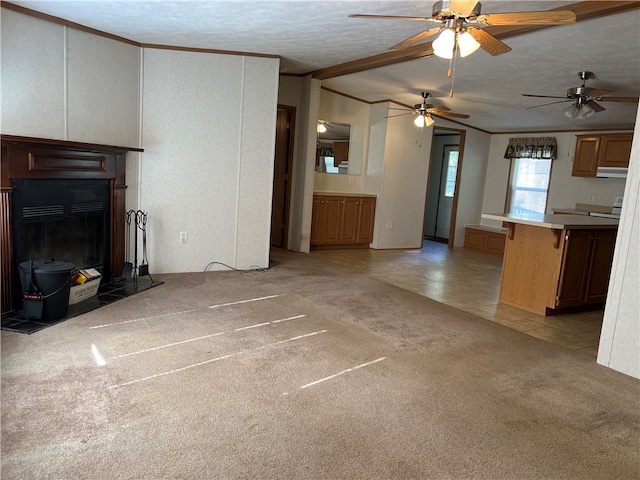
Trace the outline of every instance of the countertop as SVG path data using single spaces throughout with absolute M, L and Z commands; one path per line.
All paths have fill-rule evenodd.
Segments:
M 485 219 L 501 221 L 510 223 L 530 225 L 554 229 L 594 229 L 617 228 L 620 220 L 606 218 L 582 215 L 562 214 L 518 214 L 496 213 L 483 213 L 481 218 Z
M 357 197 L 373 197 L 377 198 L 377 194 L 360 193 L 352 192 L 348 192 L 322 191 L 317 191 L 317 190 L 313 192 L 314 195 L 329 196 L 339 196 L 350 197 L 348 196 Z

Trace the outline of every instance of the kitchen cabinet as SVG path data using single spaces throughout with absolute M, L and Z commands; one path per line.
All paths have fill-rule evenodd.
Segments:
M 313 200 L 311 234 L 311 245 L 315 247 L 346 247 L 368 245 L 373 239 L 373 234 L 376 198 L 368 196 L 337 195 L 314 195 Z
M 631 150 L 632 140 L 632 134 L 606 134 L 602 135 L 578 135 L 573 163 L 572 176 L 589 177 L 596 177 L 596 172 L 598 167 L 628 167 Z
M 465 226 L 465 238 L 464 247 L 491 253 L 503 255 L 506 241 L 506 232 L 502 231 L 502 229 L 493 229 L 489 227 L 477 226 Z
M 334 141 L 333 145 L 334 151 L 334 166 L 337 167 L 342 163 L 347 163 L 349 159 L 348 157 L 349 151 L 349 142 L 342 142 Z
M 600 305 L 605 301 L 609 280 L 618 222 L 612 219 L 580 215 L 482 214 L 483 219 L 504 221 L 507 227 L 506 244 L 503 262 L 499 301 L 504 304 L 542 315 L 550 315 L 564 312 L 571 308 Z
M 566 230 L 562 264 L 556 299 L 556 307 L 566 307 L 605 302 L 615 243 L 616 230 Z

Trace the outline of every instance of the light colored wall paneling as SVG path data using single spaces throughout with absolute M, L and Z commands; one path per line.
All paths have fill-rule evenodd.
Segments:
M 65 27 L 3 8 L 1 12 L 1 101 L 1 124 L 3 134 L 66 140 L 65 107 Z
M 236 268 L 246 269 L 258 266 L 262 268 L 269 266 L 271 219 L 276 121 L 279 60 L 255 57 L 245 57 L 244 62 L 242 104 L 242 128 L 240 148 L 240 156 L 236 253 Z
M 487 161 L 491 136 L 486 133 L 472 129 L 466 129 L 464 144 L 464 150 L 462 154 L 462 167 L 459 173 L 460 179 L 457 199 L 456 219 L 454 229 L 454 247 L 462 247 L 464 243 L 464 225 L 478 223 L 482 212 L 481 208 L 487 167 Z M 440 126 L 454 128 L 459 128 L 457 124 L 438 119 Z
M 610 368 L 640 379 L 640 299 L 638 295 L 640 291 L 640 219 L 640 110 L 637 116 L 629 170 L 625 191 L 620 224 L 616 241 L 612 270 L 605 309 L 598 353 L 597 362 Z
M 298 116 L 298 128 L 296 136 L 298 148 L 293 167 L 295 173 L 292 185 L 292 215 L 290 219 L 291 226 L 290 249 L 300 252 L 309 253 L 310 249 L 311 216 L 313 195 L 316 137 L 316 123 L 318 116 L 320 89 L 320 81 L 307 76 L 301 80 L 300 97 L 300 109 Z
M 256 122 L 243 125 L 245 84 L 250 85 L 256 80 L 245 78 L 245 58 L 238 56 L 145 49 L 144 57 L 143 112 L 143 144 L 145 151 L 142 157 L 140 188 L 141 207 L 149 214 L 149 253 L 158 273 L 201 271 L 211 262 L 219 262 L 235 267 L 239 239 L 238 220 L 244 213 L 239 204 L 242 158 L 242 139 L 254 135 L 263 138 L 264 133 Z M 267 129 L 274 136 L 276 91 L 274 86 L 270 97 L 262 98 L 273 118 L 267 124 Z M 253 241 L 263 247 L 270 231 L 260 226 L 254 232 Z M 274 152 L 272 147 L 269 151 L 262 149 L 254 154 L 262 166 L 262 154 L 272 162 Z M 254 107 L 256 119 L 265 119 L 265 114 L 259 101 Z M 263 194 L 252 200 L 271 204 L 271 198 Z M 188 243 L 179 243 L 180 232 L 188 232 Z M 267 85 L 275 85 L 278 79 L 263 78 Z M 271 185 L 272 177 L 256 180 Z M 254 180 L 242 179 L 243 188 Z M 225 268 L 216 263 L 210 269 Z
M 431 128 L 419 128 L 414 125 L 412 116 L 390 118 L 387 123 L 382 184 L 382 189 L 376 209 L 380 211 L 376 228 L 378 235 L 375 248 L 387 249 L 392 248 L 421 248 L 423 237 L 422 232 L 432 135 Z
M 68 29 L 67 53 L 68 63 L 68 125 L 69 139 L 85 142 L 137 147 L 139 139 L 138 131 L 139 105 L 139 47 L 114 40 L 73 29 Z

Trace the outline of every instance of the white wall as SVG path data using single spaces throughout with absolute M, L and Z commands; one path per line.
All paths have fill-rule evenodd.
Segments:
M 465 225 L 478 223 L 482 212 L 482 200 L 487 169 L 488 154 L 492 135 L 473 129 L 463 129 L 465 133 L 461 140 L 461 147 L 462 167 L 460 173 L 459 189 L 457 195 L 457 204 L 454 237 L 454 247 L 462 247 L 464 243 L 464 229 Z M 460 126 L 452 122 L 448 122 L 442 119 L 438 119 L 439 126 L 460 129 Z
M 313 193 L 316 138 L 316 123 L 318 116 L 320 89 L 320 81 L 307 76 L 296 81 L 287 77 L 281 77 L 280 94 L 281 101 L 296 102 L 300 107 L 297 114 L 297 122 L 295 140 L 296 145 L 293 163 L 291 200 L 289 249 L 300 252 L 308 253 L 310 249 L 311 216 Z M 299 92 L 298 99 L 292 92 Z
M 2 8 L 2 133 L 91 143 L 145 148 L 144 154 L 129 153 L 127 157 L 127 209 L 140 208 L 148 212 L 148 256 L 152 273 L 202 271 L 209 262 L 221 262 L 236 268 L 267 267 L 269 254 L 272 180 L 279 59 L 145 49 L 125 43 L 80 31 Z M 189 242 L 181 245 L 178 240 L 181 231 L 189 232 Z M 211 269 L 226 268 L 215 264 Z
M 1 25 L 2 80 L 1 85 L 2 108 L 2 134 L 26 136 L 131 147 L 138 147 L 139 49 L 131 45 L 90 34 L 2 8 Z
M 370 170 L 374 173 L 379 172 L 380 162 L 382 170 L 380 189 L 377 193 L 376 218 L 372 247 L 380 249 L 401 248 L 420 248 L 423 240 L 423 220 L 432 137 L 432 128 L 419 128 L 414 125 L 412 116 L 396 117 L 392 121 L 383 117 L 389 115 L 388 109 L 391 104 L 385 103 L 385 110 L 379 107 L 371 115 L 372 126 L 370 131 L 378 133 L 385 132 L 384 154 L 380 156 L 381 145 L 375 145 L 370 147 L 372 153 L 369 160 L 372 164 Z M 378 123 L 382 128 L 374 128 Z
M 604 315 L 597 360 L 598 363 L 626 374 L 640 379 L 640 295 L 640 224 L 640 109 L 637 116 L 628 176 L 624 196 L 624 200 L 614 253 L 613 264 Z
M 509 182 L 509 171 L 510 161 L 504 158 L 504 154 L 509 138 L 516 136 L 552 136 L 556 138 L 558 146 L 558 158 L 552 162 L 552 167 L 546 213 L 552 213 L 554 208 L 574 208 L 577 203 L 589 203 L 599 205 L 613 205 L 615 195 L 623 194 L 625 183 L 625 179 L 607 178 L 595 178 L 575 177 L 571 175 L 576 142 L 576 134 L 569 132 L 546 132 L 542 133 L 515 135 L 492 135 L 490 147 L 482 208 L 482 213 L 503 213 Z M 497 223 L 487 220 L 482 220 L 482 224 L 501 226 Z M 589 133 L 580 131 L 581 135 Z
M 324 192 L 362 193 L 364 186 L 364 175 L 368 153 L 369 135 L 369 114 L 370 108 L 369 104 L 333 92 L 325 89 L 320 90 L 319 119 L 352 125 L 352 139 L 350 143 L 349 171 L 354 173 L 349 175 L 318 173 L 314 174 L 314 190 Z
M 141 195 L 141 208 L 149 213 L 148 251 L 153 260 L 154 271 L 161 273 L 201 271 L 211 262 L 218 262 L 208 269 L 224 269 L 219 263 L 242 269 L 268 266 L 276 108 L 279 61 L 273 59 L 153 49 L 144 49 L 143 111 L 142 132 L 145 151 L 142 158 Z M 188 243 L 179 243 L 180 232 L 188 232 Z

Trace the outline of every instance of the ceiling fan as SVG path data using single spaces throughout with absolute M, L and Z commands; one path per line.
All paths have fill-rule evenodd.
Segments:
M 390 110 L 401 110 L 405 112 L 403 113 L 386 117 L 389 118 L 411 114 L 418 115 L 414 121 L 415 125 L 421 128 L 425 126 L 432 126 L 435 122 L 434 117 L 448 117 L 469 118 L 469 115 L 450 112 L 449 108 L 442 106 L 436 106 L 426 103 L 430 93 L 428 92 L 422 92 L 423 100 L 421 104 L 416 104 L 413 110 L 407 109 L 402 109 L 390 108 Z
M 401 50 L 424 42 L 435 34 L 441 33 L 432 43 L 433 52 L 437 56 L 450 60 L 448 76 L 452 78 L 452 84 L 449 96 L 453 97 L 453 78 L 455 66 L 455 60 L 459 52 L 461 57 L 467 56 L 481 48 L 494 56 L 509 52 L 512 49 L 483 28 L 487 26 L 527 25 L 560 25 L 576 23 L 576 14 L 569 10 L 542 11 L 488 14 L 481 14 L 481 4 L 476 0 L 441 0 L 434 4 L 431 17 L 396 16 L 379 15 L 351 14 L 350 18 L 402 20 L 440 23 L 441 25 L 423 31 L 391 47 L 390 50 Z
M 488 26 L 525 25 L 560 25 L 576 23 L 576 14 L 569 10 L 542 11 L 486 14 L 481 14 L 481 4 L 476 0 L 442 0 L 434 4 L 431 17 L 396 16 L 356 14 L 349 15 L 350 18 L 385 19 L 440 23 L 441 25 L 421 32 L 391 47 L 390 50 L 400 50 L 424 42 L 430 37 L 441 32 L 439 37 L 432 44 L 435 55 L 451 59 L 458 49 L 462 57 L 469 55 L 480 47 L 492 55 L 499 55 L 511 51 L 510 47 L 482 28 Z
M 563 113 L 570 118 L 582 119 L 587 118 L 596 113 L 605 110 L 596 100 L 604 102 L 608 101 L 612 102 L 633 103 L 638 103 L 639 97 L 603 97 L 609 93 L 613 93 L 609 90 L 584 86 L 587 80 L 595 75 L 589 71 L 582 71 L 577 74 L 582 81 L 582 86 L 567 89 L 566 96 L 557 96 L 526 94 L 521 94 L 524 96 L 542 98 L 557 98 L 561 100 L 530 107 L 526 109 L 529 109 L 558 103 L 573 102 Z

